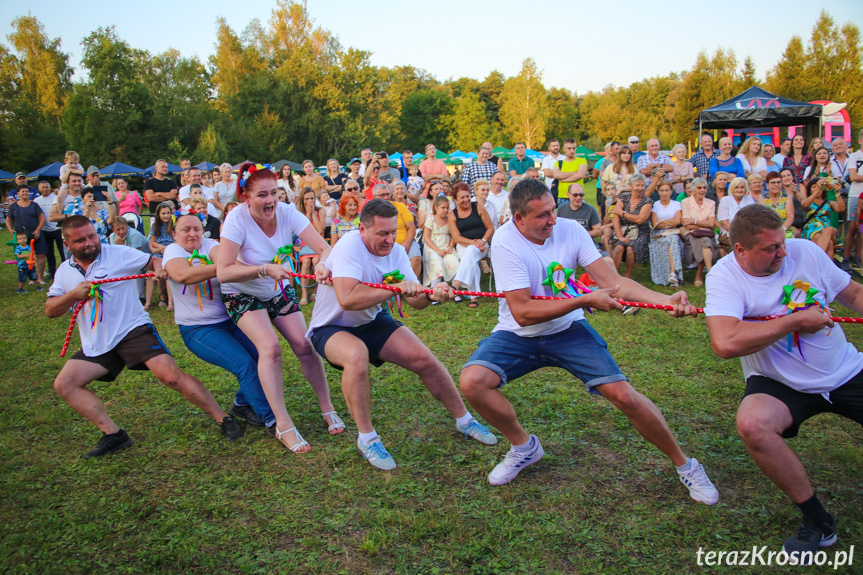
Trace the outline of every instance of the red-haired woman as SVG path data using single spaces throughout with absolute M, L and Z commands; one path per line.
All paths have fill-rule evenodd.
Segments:
M 293 249 L 293 239 L 296 234 L 325 261 L 331 249 L 314 226 L 293 205 L 279 202 L 276 175 L 268 166 L 247 162 L 242 165 L 237 182 L 236 197 L 241 203 L 228 214 L 221 233 L 220 254 L 217 263 L 217 273 L 225 303 L 231 318 L 252 342 L 259 353 L 258 370 L 260 380 L 276 420 L 272 431 L 277 439 L 294 452 L 308 451 L 311 447 L 302 437 L 287 412 L 284 399 L 284 377 L 280 344 L 276 330 L 286 339 L 299 360 L 303 372 L 318 397 L 323 415 L 331 433 L 341 433 L 345 427 L 332 406 L 322 361 L 305 336 L 306 326 L 286 269 L 281 264 Z

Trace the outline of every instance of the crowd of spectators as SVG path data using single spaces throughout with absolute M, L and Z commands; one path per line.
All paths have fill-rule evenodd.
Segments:
M 398 242 L 404 246 L 414 271 L 428 287 L 443 281 L 477 292 L 482 273 L 490 273 L 489 256 L 495 231 L 511 218 L 507 191 L 521 179 L 543 178 L 558 203 L 558 216 L 579 221 L 596 241 L 598 249 L 628 278 L 637 265 L 649 265 L 652 282 L 661 285 L 682 285 L 686 269 L 695 270 L 694 285 L 699 286 L 717 259 L 732 253 L 728 231 L 737 211 L 755 202 L 775 210 L 784 221 L 788 237 L 810 239 L 830 255 L 839 254 L 843 270 L 860 265 L 859 198 L 863 185 L 863 152 L 850 153 L 847 141 L 834 138 L 830 152 L 819 137 L 808 143 L 801 134 L 781 140 L 777 148 L 755 136 L 742 141 L 735 153 L 732 139 L 702 134 L 698 150 L 687 159 L 684 144 L 672 146 L 670 156 L 662 153 L 659 139 L 650 138 L 641 152 L 639 136 L 606 144 L 604 158 L 592 167 L 598 210 L 586 201 L 587 161 L 577 156 L 574 139 L 552 140 L 539 169 L 527 155 L 525 143 L 518 142 L 506 167 L 487 141 L 478 148 L 477 160 L 454 172 L 437 156 L 437 146 L 429 143 L 419 164 L 406 149 L 398 166 L 393 168 L 386 152 L 374 153 L 368 148 L 344 167 L 331 157 L 320 172 L 311 160 L 304 160 L 301 173 L 293 173 L 287 163 L 276 173 L 280 201 L 295 205 L 331 246 L 357 227 L 363 205 L 376 196 L 393 202 L 399 210 Z M 228 163 L 203 172 L 184 159 L 185 169 L 175 178 L 168 177 L 168 162 L 159 159 L 138 193 L 124 177 L 102 182 L 96 166 L 84 170 L 75 151 L 69 151 L 61 169 L 59 189 L 42 180 L 32 189 L 23 173 L 16 174 L 15 184 L 1 208 L 8 230 L 27 239 L 19 251 L 35 250 L 35 270 L 22 275 L 25 284 L 41 287 L 68 255 L 60 237 L 59 225 L 71 215 L 84 215 L 93 223 L 102 243 L 127 245 L 160 256 L 173 241 L 172 221 L 176 210 L 186 205 L 203 214 L 204 237 L 217 240 L 226 215 L 235 205 L 236 176 Z M 159 282 L 159 306 L 174 309 L 169 284 L 152 280 L 139 291 L 148 310 Z M 296 270 L 310 274 L 319 257 L 295 237 Z M 315 282 L 298 282 L 303 305 L 315 299 Z M 478 306 L 477 298 L 468 298 L 470 307 Z

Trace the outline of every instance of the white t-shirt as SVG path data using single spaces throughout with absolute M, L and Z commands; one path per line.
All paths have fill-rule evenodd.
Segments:
M 500 195 L 496 195 L 490 192 L 489 193 L 487 198 L 487 202 L 491 203 L 495 206 L 498 217 L 503 214 L 504 210 L 504 205 L 509 196 L 509 192 L 502 188 Z
M 583 226 L 574 220 L 558 218 L 551 237 L 540 246 L 525 238 L 512 220 L 501 226 L 495 234 L 491 258 L 498 289 L 503 292 L 529 288 L 531 295 L 555 296 L 551 286 L 541 285 L 547 276 L 548 266 L 554 261 L 574 271 L 579 264 L 583 267 L 601 258 L 596 245 Z M 493 331 L 508 331 L 524 337 L 531 337 L 554 334 L 569 328 L 572 322 L 584 319 L 583 309 L 577 309 L 561 317 L 545 322 L 525 327 L 520 326 L 514 319 L 504 297 L 499 302 L 499 314 L 498 323 Z
M 788 313 L 782 302 L 784 285 L 792 285 L 797 280 L 808 282 L 818 292 L 814 297 L 828 304 L 851 282 L 850 276 L 839 269 L 817 245 L 807 240 L 787 239 L 786 245 L 787 254 L 778 273 L 765 277 L 754 277 L 745 272 L 737 262 L 735 254 L 731 253 L 716 264 L 706 278 L 706 316 L 724 316 L 737 318 L 766 316 Z M 745 376 L 760 375 L 776 380 L 798 391 L 806 393 L 825 393 L 836 389 L 863 369 L 863 353 L 858 352 L 846 339 L 840 323 L 830 330 L 824 329 L 814 334 L 799 333 L 800 349 L 796 347 L 789 352 L 786 336 L 761 351 L 740 358 Z
M 208 201 L 207 206 L 207 211 L 208 215 L 218 218 L 220 218 L 221 212 L 209 201 L 214 199 L 215 197 L 213 188 L 202 186 L 202 191 L 204 198 Z M 190 185 L 187 185 L 180 188 L 179 193 L 178 201 L 182 203 L 186 199 L 190 199 Z
M 220 283 L 214 278 L 209 281 L 211 297 L 206 293 L 206 289 L 201 291 L 200 308 L 198 302 L 198 287 L 194 285 L 185 285 L 169 279 L 172 294 L 175 305 L 174 317 L 176 325 L 208 325 L 222 322 L 230 319 L 221 297 Z M 175 242 L 167 247 L 163 256 L 163 265 L 174 259 L 181 259 L 185 260 L 193 255 Z M 202 247 L 197 251 L 201 255 L 209 255 L 210 251 L 220 244 L 216 241 L 208 238 L 202 238 Z
M 398 269 L 408 281 L 419 282 L 411 267 L 410 261 L 403 246 L 396 243 L 388 256 L 378 256 L 371 253 L 366 246 L 359 231 L 354 229 L 341 237 L 330 253 L 325 264 L 332 274 L 332 278 L 350 278 L 369 283 L 381 283 L 384 275 Z M 380 304 L 358 311 L 344 311 L 340 306 L 333 286 L 319 285 L 316 300 L 306 337 L 311 337 L 316 328 L 331 325 L 349 327 L 357 327 L 371 322 L 381 310 Z
M 746 157 L 742 155 L 737 156 L 743 166 L 744 171 L 747 175 L 752 172 L 759 173 L 763 171 L 767 171 L 767 167 L 766 160 L 762 157 L 758 157 L 754 169 L 750 164 Z
M 717 223 L 728 219 L 729 226 L 738 211 L 743 208 L 756 203 L 753 197 L 747 193 L 741 200 L 739 204 L 731 195 L 724 196 L 720 201 L 717 213 Z M 728 231 L 720 225 L 720 233 L 723 235 L 728 235 Z
M 39 195 L 35 198 L 33 200 L 43 211 L 45 218 L 45 222 L 42 231 L 55 231 L 58 227 L 57 222 L 51 222 L 48 218 L 51 207 L 56 201 L 56 194 L 51 193 L 47 196 L 43 196 Z
M 77 324 L 84 354 L 89 357 L 101 355 L 113 349 L 133 328 L 151 323 L 151 319 L 139 301 L 136 281 L 120 281 L 101 285 L 102 299 L 99 303 L 103 313 L 101 321 L 97 321 L 95 329 L 91 329 L 90 314 L 95 301 L 92 297 L 79 312 Z M 129 247 L 114 245 L 102 245 L 100 254 L 84 273 L 73 257 L 63 262 L 56 270 L 54 281 L 47 294 L 49 298 L 63 295 L 73 290 L 82 282 L 139 274 L 149 262 L 150 255 Z
M 853 168 L 857 171 L 858 176 L 863 175 L 863 150 L 859 150 L 850 155 L 848 164 L 849 170 Z M 863 182 L 852 182 L 849 191 L 849 197 L 858 198 L 863 190 Z
M 244 203 L 233 209 L 226 218 L 220 234 L 220 238 L 229 240 L 239 245 L 238 262 L 245 265 L 258 266 L 265 263 L 271 263 L 281 247 L 293 245 L 294 238 L 310 226 L 310 220 L 297 211 L 294 205 L 278 202 L 276 209 L 277 228 L 273 237 L 266 236 L 249 212 L 248 204 Z M 281 290 L 273 279 L 266 277 L 243 282 L 221 284 L 221 293 L 230 294 L 241 293 L 251 295 L 263 301 L 271 301 Z
M 214 196 L 217 197 L 219 203 L 224 206 L 227 202 L 233 201 L 235 196 L 236 184 L 232 181 L 229 185 L 224 182 L 220 182 L 216 183 L 213 189 Z
M 550 154 L 544 157 L 541 163 L 541 170 L 543 170 L 543 176 L 546 169 L 553 170 L 555 166 L 557 166 L 558 161 L 563 159 L 566 157 L 562 154 L 558 154 L 557 158 L 552 157 L 552 155 Z M 546 176 L 544 181 L 547 186 L 550 190 L 555 178 Z
M 682 204 L 675 200 L 670 200 L 667 207 L 662 206 L 661 201 L 653 202 L 652 213 L 656 214 L 659 221 L 674 219 L 675 215 L 678 211 L 682 211 Z

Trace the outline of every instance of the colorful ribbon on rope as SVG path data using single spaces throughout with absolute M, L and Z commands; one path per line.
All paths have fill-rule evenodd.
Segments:
M 97 284 L 93 284 L 90 289 L 89 293 L 91 305 L 90 316 L 91 330 L 95 330 L 98 321 L 102 321 L 104 317 L 104 302 L 101 287 Z
M 279 248 L 276 255 L 272 261 L 281 267 L 285 267 L 286 262 L 288 265 L 289 273 L 296 274 L 296 271 L 292 260 L 294 249 L 293 243 Z M 290 301 L 285 292 L 283 280 L 276 280 L 274 286 L 274 290 L 280 289 L 285 300 Z
M 202 292 L 208 295 L 210 300 L 213 301 L 213 293 L 211 279 L 206 280 L 196 284 L 196 293 L 199 306 L 199 309 L 203 310 L 202 303 Z M 190 266 L 210 265 L 213 264 L 212 260 L 206 255 L 200 254 L 196 248 L 192 253 L 193 254 L 186 259 Z M 184 285 L 182 293 L 185 294 L 187 286 Z
M 396 293 L 393 297 L 387 300 L 387 304 L 391 317 L 393 314 L 393 303 L 395 302 L 398 313 L 401 318 L 410 317 L 403 313 L 400 295 L 400 291 L 392 290 Z M 404 281 L 405 277 L 399 270 L 394 270 L 384 275 L 382 281 L 383 285 L 395 284 Z
M 567 298 L 574 298 L 593 291 L 578 279 L 573 278 L 574 270 L 565 267 L 557 262 L 552 262 L 547 268 L 547 276 L 541 285 L 546 285 L 551 287 L 554 294 L 562 294 Z M 589 313 L 593 313 L 592 308 L 585 308 Z
M 783 286 L 783 294 L 781 303 L 785 305 L 788 314 L 807 309 L 814 305 L 820 306 L 830 318 L 830 310 L 824 303 L 814 297 L 819 290 L 812 288 L 810 283 L 800 280 L 796 280 L 793 284 Z M 805 360 L 798 330 L 787 335 L 787 342 L 788 352 L 792 352 L 796 346 L 801 356 Z

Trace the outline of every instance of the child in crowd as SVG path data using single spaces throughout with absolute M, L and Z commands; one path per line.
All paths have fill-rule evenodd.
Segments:
M 166 247 L 174 242 L 173 233 L 173 219 L 174 205 L 170 200 L 158 204 L 154 221 L 149 237 L 150 251 L 154 258 L 162 258 Z M 159 282 L 160 296 L 159 308 L 167 306 L 167 311 L 173 311 L 173 299 L 165 279 L 148 278 L 145 295 L 145 310 L 149 311 L 156 280 Z
M 29 285 L 33 285 L 37 278 L 37 273 L 34 265 L 31 269 L 28 264 L 31 254 L 31 248 L 26 234 L 17 234 L 17 240 L 18 244 L 15 248 L 14 251 L 17 262 L 18 278 L 18 285 L 17 294 L 25 293 L 24 286 L 29 279 Z M 42 285 L 37 285 L 36 291 L 43 291 Z
M 420 193 L 424 187 L 425 183 L 424 179 L 419 176 L 419 167 L 412 163 L 408 168 L 408 173 L 409 175 L 406 182 L 408 194 L 415 195 Z
M 221 221 L 213 216 L 207 213 L 208 202 L 206 198 L 202 196 L 192 197 L 190 204 L 191 208 L 200 214 L 207 214 L 204 222 L 203 223 L 203 237 L 219 241 L 220 237 Z
M 432 213 L 428 215 L 424 224 L 425 231 L 422 240 L 425 245 L 424 255 L 425 285 L 433 287 L 442 281 L 450 282 L 458 270 L 459 264 L 459 259 L 455 251 L 455 243 L 450 233 L 448 216 L 450 211 L 449 199 L 445 196 L 439 195 L 433 200 Z M 441 302 L 433 302 L 434 306 Z
M 77 152 L 72 150 L 70 150 L 65 153 L 64 160 L 64 165 L 60 167 L 60 180 L 64 185 L 68 182 L 68 178 L 71 173 L 77 173 L 84 176 L 84 168 L 79 162 L 79 156 Z

